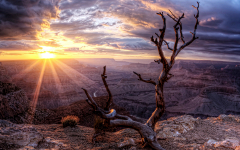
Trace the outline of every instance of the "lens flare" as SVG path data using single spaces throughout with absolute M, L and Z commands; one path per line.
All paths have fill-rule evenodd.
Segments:
M 55 55 L 51 53 L 47 52 L 40 54 L 40 56 L 41 58 L 46 59 L 55 58 Z

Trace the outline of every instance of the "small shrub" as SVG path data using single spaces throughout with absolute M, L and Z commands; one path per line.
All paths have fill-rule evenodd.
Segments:
M 62 123 L 64 128 L 68 126 L 73 127 L 75 127 L 79 121 L 79 118 L 76 116 L 70 115 L 72 116 L 69 116 L 62 118 L 61 123 Z

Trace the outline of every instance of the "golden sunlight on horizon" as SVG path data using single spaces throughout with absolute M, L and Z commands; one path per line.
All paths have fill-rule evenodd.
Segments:
M 57 57 L 55 55 L 55 54 L 50 53 L 48 52 L 44 52 L 46 53 L 41 53 L 40 56 L 40 58 L 45 59 L 49 59 Z

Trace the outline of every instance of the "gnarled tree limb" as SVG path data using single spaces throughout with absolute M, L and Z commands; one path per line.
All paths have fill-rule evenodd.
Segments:
M 107 78 L 106 71 L 106 66 L 104 66 L 103 69 L 103 74 L 101 75 L 103 83 L 104 83 L 106 90 L 108 93 L 108 99 L 106 103 L 106 107 L 103 109 L 108 110 L 109 110 L 110 106 L 112 102 L 112 95 L 110 90 L 107 84 L 106 79 Z
M 144 143 L 142 143 L 146 145 L 148 144 L 153 148 L 157 150 L 164 150 L 157 141 L 156 134 L 152 128 L 151 128 L 145 124 L 139 123 L 141 122 L 134 121 L 130 118 L 127 116 L 117 114 L 115 110 L 113 109 L 111 111 L 115 113 L 109 117 L 107 113 L 107 111 L 105 111 L 99 107 L 93 99 L 92 98 L 91 105 L 96 105 L 92 108 L 96 108 L 94 110 L 95 113 L 98 112 L 98 115 L 105 119 L 110 119 L 107 125 L 105 126 L 112 127 L 117 127 L 115 126 L 121 127 L 125 127 L 134 129 L 138 131 L 143 139 Z M 88 94 L 87 90 L 83 89 L 87 96 Z M 110 115 L 111 113 L 111 112 L 109 113 Z
M 172 51 L 174 50 L 171 48 L 170 49 L 169 43 L 165 40 L 163 40 L 167 46 L 168 49 Z
M 147 80 L 143 79 L 140 74 L 139 74 L 135 72 L 132 73 L 136 74 L 139 78 L 138 80 L 148 83 L 150 83 L 154 85 L 156 85 L 156 83 L 152 80 L 151 79 Z
M 181 22 L 179 22 L 179 27 L 180 27 L 180 37 L 183 43 L 183 45 L 185 43 L 184 37 L 182 32 L 182 23 Z M 169 10 L 170 11 L 171 15 L 167 14 L 170 18 L 172 18 L 174 21 L 177 22 L 177 20 L 178 18 L 172 12 L 171 10 Z M 172 16 L 171 16 L 172 15 Z
M 199 2 L 197 2 L 198 6 L 196 7 L 192 5 L 196 10 L 197 8 L 197 15 L 194 15 L 194 16 L 196 20 L 196 22 L 194 28 L 194 32 L 192 34 L 192 39 L 189 41 L 185 43 L 177 49 L 177 50 L 174 57 L 176 57 L 182 49 L 183 49 L 187 46 L 191 44 L 194 40 L 198 39 L 198 37 L 196 37 L 196 33 L 197 27 L 199 23 L 198 19 L 199 17 Z M 172 63 L 171 65 L 173 65 Z
M 176 23 L 174 26 L 175 35 L 175 39 L 174 48 L 170 48 L 168 44 L 164 39 L 166 28 L 166 20 L 162 12 L 156 14 L 161 15 L 163 22 L 163 28 L 159 30 L 161 35 L 156 34 L 157 38 L 151 37 L 151 41 L 157 46 L 160 59 L 155 61 L 155 62 L 163 64 L 163 68 L 158 78 L 158 82 L 154 82 L 152 79 L 148 80 L 142 79 L 141 75 L 135 72 L 133 73 L 138 76 L 139 80 L 148 83 L 155 85 L 155 90 L 156 108 L 155 110 L 145 124 L 140 123 L 131 119 L 130 117 L 122 115 L 117 114 L 117 112 L 113 109 L 109 110 L 110 104 L 109 104 L 112 100 L 112 96 L 107 84 L 106 80 L 106 67 L 104 67 L 103 75 L 101 75 L 106 89 L 109 95 L 109 98 L 105 110 L 99 107 L 87 91 L 86 89 L 83 89 L 88 98 L 87 101 L 88 103 L 93 109 L 96 114 L 97 115 L 106 120 L 105 125 L 109 127 L 114 127 L 118 126 L 131 128 L 136 130 L 141 134 L 142 140 L 144 146 L 149 145 L 154 149 L 159 150 L 164 150 L 157 141 L 156 134 L 154 131 L 155 124 L 158 121 L 165 111 L 165 104 L 163 92 L 164 83 L 174 76 L 169 73 L 174 63 L 176 57 L 181 50 L 192 43 L 196 38 L 197 40 L 196 33 L 197 25 L 199 24 L 198 20 L 199 14 L 199 4 L 197 1 L 198 7 L 193 6 L 197 11 L 197 15 L 193 15 L 196 19 L 196 23 L 194 27 L 194 32 L 191 34 L 193 35 L 191 40 L 187 42 L 184 41 L 182 33 L 182 26 L 181 19 L 184 18 L 184 14 L 178 18 L 170 11 L 173 16 L 169 15 Z M 168 49 L 172 51 L 171 59 L 169 63 L 165 57 L 162 49 L 162 45 L 163 41 L 168 47 Z M 180 26 L 180 38 L 184 44 L 178 48 L 179 35 L 177 34 Z
M 162 62 L 164 67 L 168 67 L 168 63 L 164 55 L 162 48 L 162 44 L 164 39 L 166 27 L 166 19 L 163 14 L 163 11 L 162 13 L 160 12 L 156 14 L 159 15 L 162 17 L 163 23 L 163 28 L 158 30 L 160 31 L 160 34 L 158 44 L 156 45 L 158 49 L 158 51 L 161 61 Z

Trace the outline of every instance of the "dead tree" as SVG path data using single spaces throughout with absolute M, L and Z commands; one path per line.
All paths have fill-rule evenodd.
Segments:
M 142 78 L 140 74 L 133 72 L 138 76 L 138 80 L 148 83 L 153 84 L 155 88 L 156 109 L 155 110 L 145 124 L 140 123 L 131 119 L 130 117 L 122 115 L 117 114 L 117 112 L 113 109 L 110 110 L 109 107 L 112 100 L 112 96 L 107 84 L 105 80 L 106 76 L 106 70 L 105 66 L 102 76 L 105 87 L 109 95 L 109 98 L 105 109 L 100 108 L 87 91 L 86 89 L 83 89 L 88 98 L 87 101 L 89 105 L 93 108 L 95 114 L 99 116 L 105 120 L 104 122 L 106 126 L 110 127 L 114 127 L 118 126 L 130 128 L 137 130 L 141 134 L 142 142 L 143 146 L 150 145 L 153 149 L 160 150 L 164 150 L 158 142 L 154 130 L 156 122 L 161 118 L 165 111 L 165 104 L 163 92 L 164 83 L 168 81 L 173 75 L 169 73 L 174 64 L 175 59 L 182 49 L 189 45 L 196 39 L 197 39 L 196 34 L 197 27 L 199 23 L 198 19 L 199 15 L 199 2 L 197 2 L 197 7 L 193 6 L 197 11 L 197 14 L 194 16 L 196 20 L 193 33 L 191 31 L 192 37 L 188 42 L 185 42 L 184 37 L 182 31 L 182 25 L 181 21 L 184 17 L 184 12 L 179 18 L 170 11 L 171 14 L 166 14 L 176 22 L 173 27 L 175 32 L 175 41 L 174 46 L 175 47 L 171 48 L 168 42 L 164 40 L 164 37 L 166 29 L 166 21 L 165 17 L 162 11 L 156 14 L 162 17 L 163 23 L 163 28 L 159 29 L 160 35 L 156 34 L 157 38 L 154 39 L 152 35 L 151 40 L 157 47 L 160 59 L 154 61 L 164 66 L 161 72 L 157 82 L 150 79 L 148 80 Z M 172 51 L 172 54 L 169 63 L 164 55 L 162 48 L 164 42 L 167 46 L 168 50 Z M 179 40 L 181 40 L 183 44 L 179 48 L 178 45 Z M 179 35 L 180 32 L 180 37 Z

